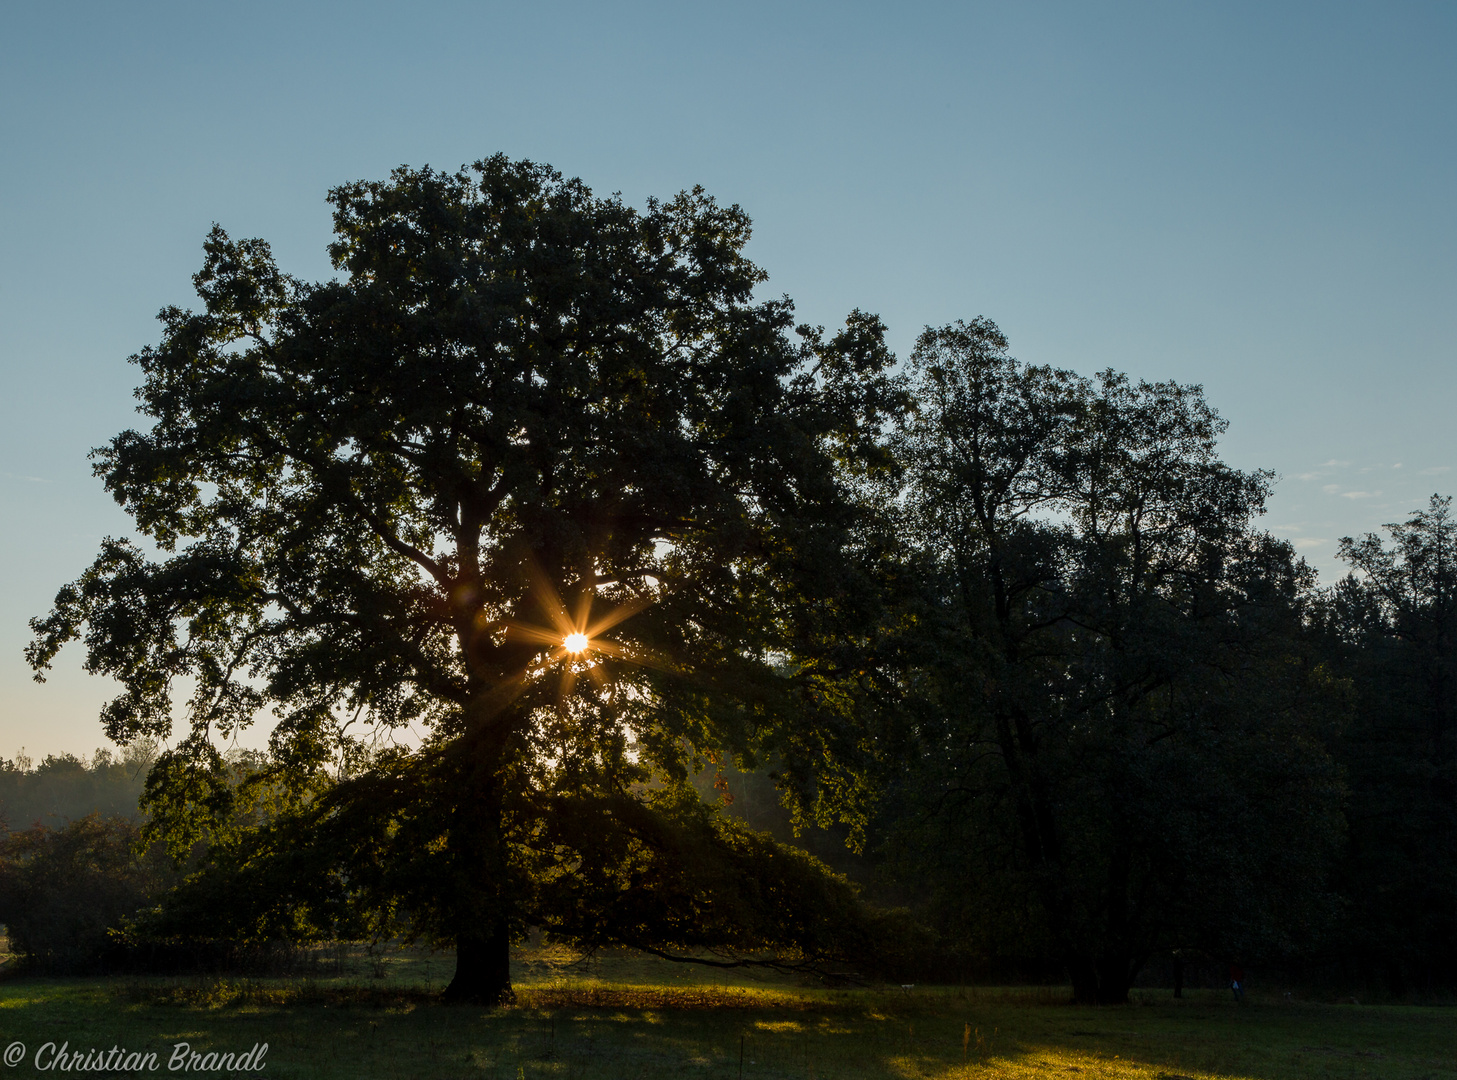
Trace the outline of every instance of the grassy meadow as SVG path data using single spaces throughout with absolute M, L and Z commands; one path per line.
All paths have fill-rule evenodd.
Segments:
M 50 1042 L 73 1050 L 122 1048 L 157 1054 L 157 1074 L 167 1073 L 174 1044 L 186 1041 L 193 1052 L 241 1052 L 266 1041 L 265 1075 L 289 1078 L 471 1078 L 475 1080 L 612 1080 L 778 1078 L 1012 1078 L 1058 1076 L 1085 1078 L 1238 1078 L 1357 1077 L 1457 1079 L 1457 1009 L 1395 1005 L 1328 1004 L 1253 994 L 1242 1008 L 1223 991 L 1195 990 L 1178 1002 L 1166 991 L 1135 991 L 1136 1003 L 1120 1008 L 1073 1008 L 1064 989 L 927 987 L 836 990 L 802 986 L 789 979 L 718 974 L 627 955 L 600 956 L 584 962 L 557 950 L 534 948 L 517 955 L 518 1005 L 499 1009 L 439 1005 L 434 997 L 449 977 L 453 957 L 412 951 L 374 959 L 359 952 L 322 953 L 301 973 L 275 978 L 161 978 L 61 979 L 15 976 L 0 980 L 0 1047 L 23 1042 L 25 1055 L 6 1075 L 35 1073 L 35 1052 Z

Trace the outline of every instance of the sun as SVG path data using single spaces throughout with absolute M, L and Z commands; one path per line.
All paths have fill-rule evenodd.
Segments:
M 593 574 L 580 584 L 575 611 L 569 611 L 553 581 L 532 556 L 526 561 L 531 588 L 546 619 L 545 625 L 511 618 L 493 620 L 483 615 L 477 617 L 482 631 L 504 630 L 509 638 L 539 647 L 538 657 L 490 691 L 491 708 L 498 710 L 506 708 L 539 677 L 554 667 L 560 671 L 556 708 L 564 711 L 581 675 L 588 676 L 598 692 L 610 691 L 615 684 L 615 669 L 619 663 L 668 671 L 671 667 L 640 647 L 626 646 L 605 636 L 608 631 L 651 605 L 658 597 L 654 594 L 636 596 L 593 618 L 597 579 Z

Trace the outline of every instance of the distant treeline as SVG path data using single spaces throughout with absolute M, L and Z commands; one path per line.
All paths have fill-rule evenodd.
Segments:
M 144 740 L 123 749 L 119 754 L 101 748 L 89 759 L 68 754 L 48 755 L 37 764 L 22 752 L 13 759 L 0 759 L 0 826 L 11 833 L 39 825 L 55 828 L 91 814 L 140 820 L 138 804 L 149 769 L 158 752 L 155 743 Z

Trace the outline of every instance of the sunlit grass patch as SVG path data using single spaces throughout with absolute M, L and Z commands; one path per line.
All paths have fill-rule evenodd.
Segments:
M 1059 1077 L 1069 1080 L 1369 1080 L 1457 1080 L 1457 1011 L 1439 1008 L 1334 1006 L 1254 996 L 1243 1009 L 1219 992 L 1191 991 L 1181 1003 L 1152 990 L 1128 1007 L 1086 1008 L 1068 1005 L 1067 988 L 894 987 L 839 989 L 802 985 L 792 976 L 742 972 L 702 972 L 622 953 L 581 958 L 559 949 L 545 958 L 525 952 L 514 1007 L 492 1009 L 439 1003 L 450 957 L 402 952 L 385 977 L 374 977 L 369 963 L 343 963 L 328 977 L 217 977 L 101 979 L 12 979 L 0 983 L 0 1046 L 16 1039 L 33 1048 L 48 1040 L 161 1049 L 183 1039 L 196 1049 L 245 1050 L 256 1041 L 269 1041 L 268 1076 L 383 1080 L 687 1080 L 1007 1080 Z
M 804 995 L 768 988 L 722 987 L 678 987 L 582 984 L 576 985 L 517 988 L 516 1007 L 543 1010 L 574 1008 L 629 1009 L 681 1011 L 708 1010 L 787 1009 L 798 1010 L 815 1008 L 818 1003 Z
M 753 1023 L 753 1030 L 777 1033 L 804 1031 L 805 1027 L 799 1020 L 758 1020 Z
M 359 1006 L 378 1008 L 411 1008 L 424 1004 L 434 1004 L 439 994 L 424 988 L 408 986 L 381 986 L 362 983 L 336 983 L 308 980 L 206 977 L 180 980 L 137 980 L 119 983 L 114 991 L 118 997 L 135 1004 L 211 1009 L 254 1007 Z

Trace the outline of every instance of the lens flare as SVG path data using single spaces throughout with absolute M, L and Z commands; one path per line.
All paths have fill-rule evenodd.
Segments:
M 591 572 L 579 581 L 573 610 L 569 610 L 552 579 L 533 556 L 527 554 L 526 568 L 539 613 L 546 617 L 541 623 L 513 617 L 479 620 L 482 631 L 501 632 L 515 645 L 535 646 L 534 657 L 513 674 L 507 674 L 488 694 L 488 707 L 495 713 L 508 708 L 549 670 L 555 668 L 560 672 L 557 700 L 558 709 L 564 716 L 581 674 L 590 677 L 595 695 L 615 694 L 616 676 L 621 664 L 671 671 L 675 669 L 642 647 L 623 644 L 606 636 L 607 632 L 655 603 L 661 584 L 651 580 L 651 592 L 631 597 L 593 618 L 594 601 L 602 600 L 596 590 L 601 579 Z M 524 614 L 533 606 L 524 600 L 519 604 Z

